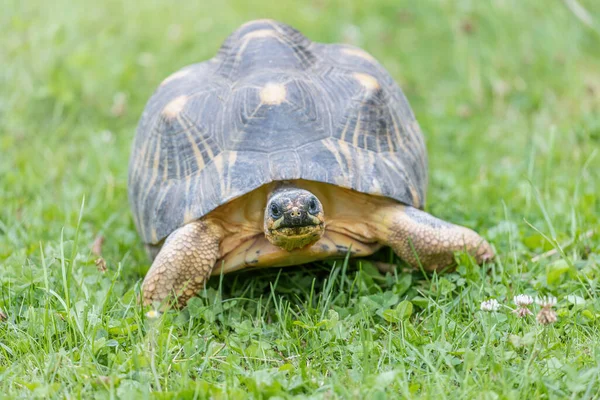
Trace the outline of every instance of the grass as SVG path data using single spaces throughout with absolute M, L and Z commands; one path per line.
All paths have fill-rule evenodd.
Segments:
M 580 1 L 592 18 L 591 28 L 561 1 L 529 2 L 514 0 L 437 2 L 326 0 L 299 2 L 243 1 L 209 2 L 52 2 L 7 0 L 0 18 L 0 311 L 0 398 L 266 398 L 270 396 L 328 398 L 598 398 L 600 394 L 600 153 L 600 6 L 594 0 Z M 426 134 L 430 160 L 428 211 L 442 218 L 475 228 L 492 242 L 499 256 L 483 270 L 463 256 L 456 272 L 436 277 L 406 271 L 402 263 L 395 274 L 380 275 L 371 261 L 326 263 L 217 277 L 186 310 L 148 319 L 136 302 L 142 277 L 149 265 L 132 222 L 126 194 L 127 163 L 134 130 L 146 100 L 164 77 L 186 64 L 211 57 L 229 32 L 246 20 L 268 16 L 293 24 L 314 40 L 351 42 L 365 48 L 383 63 L 403 87 Z M 505 307 L 493 314 L 479 311 L 480 301 L 493 298 L 510 307 L 513 295 L 556 295 L 558 322 L 547 326 L 537 325 L 534 316 L 519 319 Z M 98 235 L 106 239 L 101 251 L 108 270 L 99 272 L 91 248 Z M 379 257 L 387 259 L 393 255 L 385 250 Z

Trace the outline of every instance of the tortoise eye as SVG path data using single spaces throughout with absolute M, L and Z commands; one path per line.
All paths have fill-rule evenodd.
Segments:
M 277 204 L 273 203 L 270 206 L 270 213 L 273 218 L 277 219 L 281 217 L 282 213 L 281 209 L 280 208 Z
M 308 209 L 309 213 L 313 214 L 317 214 L 319 211 L 318 204 L 316 198 L 314 198 L 314 197 L 310 199 L 308 205 Z

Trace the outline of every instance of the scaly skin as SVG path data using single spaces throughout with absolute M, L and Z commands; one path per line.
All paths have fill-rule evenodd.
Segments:
M 182 227 L 171 234 L 156 257 L 143 282 L 144 304 L 158 303 L 162 309 L 168 307 L 170 300 L 175 300 L 175 306 L 182 307 L 186 305 L 188 300 L 203 288 L 218 258 L 219 250 L 219 244 L 222 238 L 222 231 L 218 225 L 203 221 L 196 221 Z
M 381 235 L 381 240 L 387 245 L 391 247 L 398 256 L 415 268 L 423 267 L 426 271 L 440 271 L 454 264 L 454 252 L 465 251 L 473 256 L 479 264 L 494 257 L 494 253 L 489 243 L 473 230 L 441 220 L 423 211 L 408 206 L 398 205 L 390 209 L 384 211 L 384 224 L 380 225 Z

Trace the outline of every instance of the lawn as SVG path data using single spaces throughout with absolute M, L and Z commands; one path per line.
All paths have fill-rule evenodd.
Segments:
M 285 2 L 232 0 L 220 2 L 17 1 L 6 0 L 0 20 L 0 398 L 266 398 L 272 396 L 326 398 L 599 398 L 600 388 L 600 3 L 594 0 L 536 1 L 506 0 L 473 1 L 323 0 Z M 457 272 L 438 276 L 411 271 L 398 259 L 396 272 L 381 275 L 370 260 L 316 264 L 215 277 L 186 310 L 149 317 L 136 301 L 149 262 L 132 220 L 127 198 L 127 166 L 134 130 L 146 101 L 163 78 L 181 67 L 213 56 L 226 36 L 244 21 L 266 16 L 292 24 L 315 41 L 352 43 L 368 50 L 389 70 L 404 90 L 426 135 L 430 174 L 427 210 L 441 218 L 474 228 L 489 240 L 498 252 L 495 261 L 482 268 L 459 254 Z M 555 296 L 558 321 L 544 326 L 536 321 L 537 305 L 530 306 L 534 314 L 520 318 L 512 312 L 514 295 Z M 480 311 L 481 301 L 495 299 L 502 305 L 497 312 Z M 374 259 L 394 260 L 387 248 Z

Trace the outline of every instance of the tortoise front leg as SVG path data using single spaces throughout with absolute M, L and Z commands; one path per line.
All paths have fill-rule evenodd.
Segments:
M 160 251 L 154 260 L 143 282 L 144 304 L 160 303 L 162 308 L 170 306 L 169 300 L 173 297 L 175 301 L 175 306 L 184 307 L 189 299 L 200 290 L 208 279 L 219 255 L 219 245 L 222 238 L 222 231 L 218 226 L 208 221 L 195 221 L 180 228 L 169 235 Z
M 383 219 L 384 225 L 381 233 L 383 242 L 394 250 L 397 255 L 417 269 L 420 265 L 427 271 L 439 271 L 454 264 L 454 252 L 465 251 L 472 255 L 479 264 L 494 257 L 494 253 L 488 242 L 471 229 L 449 223 L 434 217 L 425 212 L 409 206 L 398 205 L 384 211 Z

